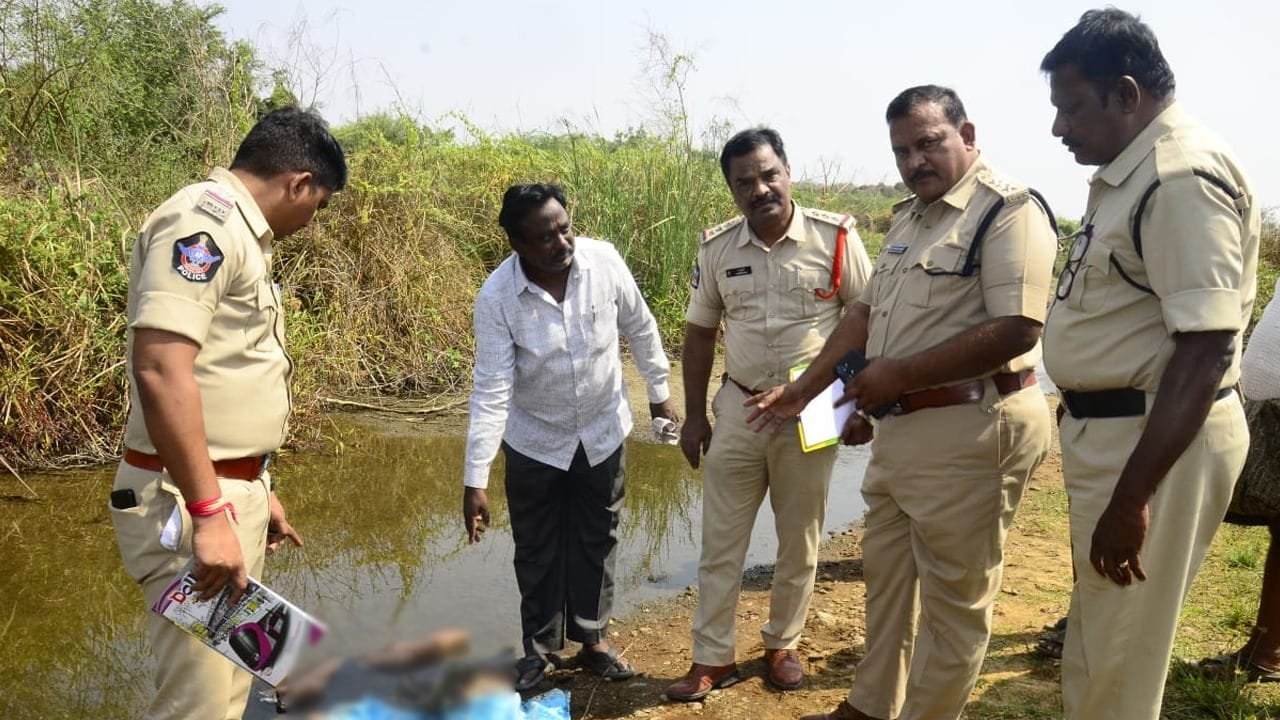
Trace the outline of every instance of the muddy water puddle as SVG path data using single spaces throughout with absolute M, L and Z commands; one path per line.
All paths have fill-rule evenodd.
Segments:
M 341 453 L 290 453 L 273 465 L 290 518 L 307 545 L 269 558 L 265 581 L 330 625 L 323 653 L 354 654 L 446 626 L 469 629 L 480 652 L 519 645 L 518 595 L 511 566 L 512 546 L 498 460 L 490 493 L 494 526 L 480 545 L 466 547 L 462 534 L 460 502 L 464 440 L 460 432 L 422 431 L 423 426 L 371 427 L 366 418 L 336 417 L 342 436 Z M 140 593 L 121 568 L 106 505 L 113 467 L 24 478 L 41 496 L 36 500 L 12 478 L 0 480 L 0 718 L 135 718 L 148 697 L 154 661 L 146 645 Z M 700 475 L 688 467 L 678 449 L 632 439 L 627 446 L 627 492 L 617 575 L 617 613 L 622 616 L 644 601 L 680 592 L 696 582 L 700 511 Z M 860 519 L 863 507 L 858 489 L 867 457 L 866 448 L 842 448 L 830 492 L 827 530 L 840 529 Z M 767 500 L 758 517 L 747 566 L 771 562 L 777 549 Z M 671 628 L 673 644 L 689 643 L 687 627 Z M 249 717 L 271 717 L 267 705 L 251 702 Z

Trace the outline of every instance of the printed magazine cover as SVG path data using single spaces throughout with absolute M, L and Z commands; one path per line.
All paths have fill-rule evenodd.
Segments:
M 304 649 L 317 643 L 327 633 L 323 624 L 251 577 L 246 590 L 237 604 L 229 605 L 230 585 L 216 596 L 208 599 L 196 598 L 191 591 L 196 582 L 190 563 L 175 579 L 152 609 L 232 661 L 274 687 L 284 680 Z

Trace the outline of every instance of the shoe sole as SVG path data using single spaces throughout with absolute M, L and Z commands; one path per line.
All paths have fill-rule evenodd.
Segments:
M 695 702 L 703 699 L 713 691 L 729 687 L 741 681 L 743 677 L 736 671 L 713 684 L 707 691 L 687 696 L 672 696 L 669 692 L 666 696 L 669 700 L 677 702 Z
M 778 682 L 766 674 L 766 682 L 775 689 L 781 691 L 794 691 L 802 688 L 806 682 L 802 679 L 797 683 L 789 685 Z

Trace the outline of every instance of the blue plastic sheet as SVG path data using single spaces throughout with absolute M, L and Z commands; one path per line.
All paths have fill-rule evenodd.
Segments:
M 485 695 L 474 699 L 464 706 L 452 709 L 443 713 L 429 714 L 399 708 L 375 697 L 366 697 L 357 702 L 337 707 L 327 715 L 330 720 L 570 720 L 569 707 L 570 694 L 558 688 L 521 703 L 518 693 Z

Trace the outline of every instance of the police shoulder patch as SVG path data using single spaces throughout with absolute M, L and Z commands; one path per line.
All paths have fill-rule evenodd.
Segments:
M 987 169 L 983 169 L 978 172 L 976 178 L 979 183 L 993 191 L 1004 199 L 1006 205 L 1014 205 L 1024 202 L 1030 198 L 1029 190 L 1025 186 L 996 175 Z
M 190 282 L 208 282 L 214 278 L 224 259 L 224 255 L 212 237 L 206 232 L 200 232 L 175 241 L 172 257 L 172 267 L 184 279 Z
M 702 231 L 701 243 L 705 243 L 716 237 L 722 235 L 741 224 L 745 219 L 742 215 Z
M 802 212 L 808 217 L 818 221 L 852 230 L 856 225 L 856 219 L 850 214 L 841 214 L 813 208 L 802 208 Z
M 197 199 L 196 207 L 220 221 L 225 221 L 235 206 L 235 201 L 230 194 L 223 191 L 216 186 L 204 190 Z

